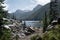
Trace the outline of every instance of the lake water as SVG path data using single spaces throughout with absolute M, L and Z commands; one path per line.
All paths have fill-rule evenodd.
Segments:
M 43 25 L 39 22 L 41 21 L 25 21 L 27 28 L 28 26 L 37 27 L 41 27 Z

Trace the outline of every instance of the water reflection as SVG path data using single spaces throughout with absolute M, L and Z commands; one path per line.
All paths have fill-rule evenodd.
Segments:
M 42 25 L 40 21 L 25 21 L 27 27 L 31 26 L 34 27 L 41 27 Z M 24 21 L 23 20 L 23 22 L 24 22 Z

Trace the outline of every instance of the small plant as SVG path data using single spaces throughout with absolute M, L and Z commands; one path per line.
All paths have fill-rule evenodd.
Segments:
M 32 40 L 42 40 L 42 38 L 38 35 L 34 35 L 36 36 L 32 36 L 31 39 Z
M 0 34 L 0 40 L 10 40 L 11 36 L 9 35 L 11 35 L 11 31 L 8 29 L 3 29 L 1 33 Z M 1 34 L 2 32 L 2 36 Z

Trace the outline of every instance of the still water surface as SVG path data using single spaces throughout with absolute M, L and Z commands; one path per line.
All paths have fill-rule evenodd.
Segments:
M 42 25 L 40 21 L 25 21 L 27 27 L 28 26 L 37 27 L 41 27 Z

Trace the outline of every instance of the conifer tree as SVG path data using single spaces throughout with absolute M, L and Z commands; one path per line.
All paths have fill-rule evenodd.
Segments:
M 6 18 L 7 16 L 7 11 L 6 11 L 2 8 L 6 8 L 1 4 L 4 4 L 4 0 L 0 0 L 0 26 L 4 24 L 3 22 L 3 18 Z
M 56 20 L 58 15 L 58 4 L 57 6 L 58 0 L 51 0 L 50 5 L 50 14 L 49 15 L 50 23 L 54 20 Z
M 45 12 L 43 23 L 43 34 L 45 32 L 48 25 L 47 18 L 47 13 Z
M 8 12 L 3 9 L 5 7 L 1 4 L 5 4 L 4 3 L 5 0 L 0 0 L 0 40 L 9 40 L 10 38 L 10 30 L 5 28 L 3 25 L 4 25 L 3 17 L 4 18 L 8 17 L 7 16 L 6 13 Z

